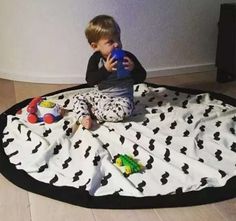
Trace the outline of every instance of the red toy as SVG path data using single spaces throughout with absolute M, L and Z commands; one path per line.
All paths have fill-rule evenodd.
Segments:
M 50 124 L 61 119 L 62 117 L 62 112 L 60 107 L 59 106 L 59 105 L 47 100 L 45 100 L 41 97 L 37 97 L 33 98 L 27 107 L 27 112 L 29 113 L 27 119 L 30 123 L 44 122 Z

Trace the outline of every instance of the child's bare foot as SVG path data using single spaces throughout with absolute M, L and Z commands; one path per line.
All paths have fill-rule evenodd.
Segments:
M 85 116 L 82 118 L 81 123 L 83 126 L 84 127 L 87 129 L 90 129 L 92 126 L 92 118 L 88 115 L 86 116 Z

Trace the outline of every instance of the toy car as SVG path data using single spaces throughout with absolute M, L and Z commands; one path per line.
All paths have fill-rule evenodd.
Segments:
M 50 124 L 61 119 L 62 117 L 62 113 L 61 109 L 59 105 L 52 102 L 48 100 L 46 100 L 41 97 L 36 97 L 35 99 L 34 97 L 27 107 L 27 112 L 29 113 L 27 117 L 27 120 L 31 123 L 44 122 Z
M 128 175 L 132 173 L 134 173 L 141 172 L 143 168 L 143 166 L 131 157 L 127 156 L 129 155 L 123 154 L 125 155 L 120 155 L 116 160 L 116 162 L 115 160 L 117 166 L 122 167 L 120 166 L 125 166 L 125 173 Z

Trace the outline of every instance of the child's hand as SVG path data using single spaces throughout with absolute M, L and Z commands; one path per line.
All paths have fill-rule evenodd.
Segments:
M 105 67 L 107 71 L 111 72 L 116 70 L 117 61 L 113 58 L 115 57 L 111 57 L 111 53 L 110 53 L 107 58 L 105 63 L 104 64 Z
M 125 69 L 130 71 L 131 72 L 134 68 L 134 63 L 129 57 L 125 56 L 124 59 L 123 66 L 124 64 Z

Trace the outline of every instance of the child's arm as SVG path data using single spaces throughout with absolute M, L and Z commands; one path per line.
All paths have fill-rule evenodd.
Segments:
M 134 67 L 132 71 L 131 72 L 131 76 L 134 81 L 135 85 L 137 83 L 143 83 L 146 78 L 146 71 L 138 60 L 132 53 L 128 52 L 126 52 L 127 57 L 129 57 L 132 61 L 134 65 Z
M 103 80 L 107 78 L 111 73 L 112 72 L 107 71 L 104 65 L 101 65 L 103 66 L 99 68 L 99 64 L 101 57 L 99 53 L 97 52 L 90 57 L 90 58 L 88 63 L 86 75 L 86 79 L 87 83 L 91 86 L 93 86 L 99 83 Z
M 100 67 L 99 63 L 101 59 L 101 56 L 99 52 L 95 52 L 90 58 L 88 63 L 86 75 L 86 79 L 87 83 L 91 86 L 93 86 L 99 83 L 103 80 L 105 80 L 111 73 L 112 75 L 112 71 L 116 70 L 115 67 L 117 63 L 112 57 L 111 59 L 111 55 L 112 54 L 108 55 L 107 59 L 104 63 L 103 65 L 102 63 L 100 68 L 99 65 Z

